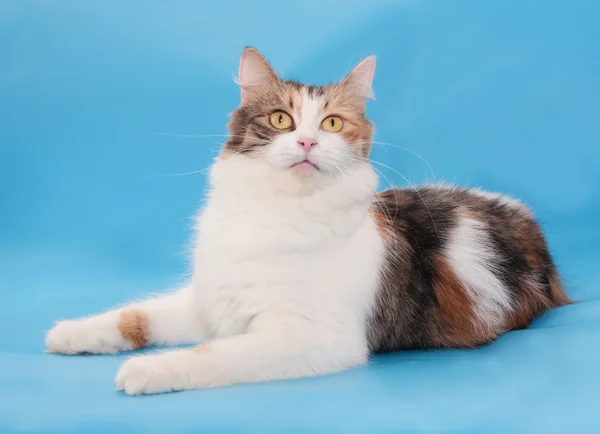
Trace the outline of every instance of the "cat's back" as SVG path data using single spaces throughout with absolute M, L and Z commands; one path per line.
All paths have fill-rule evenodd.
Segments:
M 509 197 L 473 189 L 465 189 L 443 186 L 425 186 L 414 189 L 391 189 L 376 195 L 373 206 L 374 218 L 387 245 L 386 264 L 384 268 L 371 321 L 370 339 L 372 350 L 389 351 L 404 348 L 417 348 L 447 346 L 468 347 L 490 341 L 503 331 L 527 326 L 532 319 L 548 308 L 568 302 L 540 227 L 527 207 L 520 202 Z

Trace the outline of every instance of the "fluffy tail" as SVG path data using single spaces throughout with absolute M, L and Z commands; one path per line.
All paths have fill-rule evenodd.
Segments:
M 547 271 L 548 282 L 550 286 L 550 296 L 553 302 L 555 307 L 572 304 L 573 302 L 564 291 L 564 289 L 559 275 L 554 265 L 552 265 Z

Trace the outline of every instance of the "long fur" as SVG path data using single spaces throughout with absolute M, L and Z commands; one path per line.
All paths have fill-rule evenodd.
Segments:
M 432 186 L 414 190 L 392 189 L 375 195 L 377 177 L 368 160 L 373 129 L 365 114 L 365 100 L 373 95 L 371 85 L 375 66 L 374 56 L 364 60 L 341 83 L 322 87 L 308 86 L 280 79 L 256 49 L 245 49 L 240 64 L 241 106 L 232 114 L 229 139 L 211 169 L 207 204 L 197 216 L 192 278 L 189 285 L 173 293 L 91 317 L 59 322 L 47 335 L 48 350 L 60 353 L 114 353 L 146 346 L 203 343 L 200 347 L 133 357 L 124 363 L 116 377 L 117 387 L 129 394 L 143 394 L 326 374 L 365 364 L 371 353 L 433 347 L 470 347 L 491 341 L 506 330 L 524 327 L 546 309 L 568 303 L 539 226 L 525 207 L 517 201 L 483 192 Z M 270 123 L 270 114 L 284 112 L 294 121 L 283 130 Z M 344 123 L 340 131 L 328 132 L 322 122 L 333 115 Z

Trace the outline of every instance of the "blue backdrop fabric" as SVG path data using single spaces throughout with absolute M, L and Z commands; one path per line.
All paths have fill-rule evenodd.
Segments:
M 333 433 L 337 432 L 584 433 L 600 433 L 600 250 L 600 173 L 598 169 L 600 126 L 600 2 L 592 0 L 525 0 L 383 1 L 327 0 L 295 2 L 247 1 L 48 1 L 3 0 L 0 4 L 0 382 L 0 432 L 162 432 Z M 382 166 L 382 187 L 439 180 L 500 191 L 520 197 L 536 209 L 570 293 L 579 303 L 547 313 L 526 330 L 511 332 L 490 345 L 472 350 L 413 351 L 375 357 L 369 366 L 325 377 L 133 398 L 114 391 L 113 377 L 126 355 L 73 357 L 44 354 L 44 335 L 54 320 L 91 314 L 142 295 L 177 286 L 187 275 L 191 219 L 207 188 L 205 172 L 182 175 L 207 168 L 224 138 L 227 116 L 238 104 L 239 90 L 233 82 L 241 50 L 247 43 L 259 47 L 285 77 L 321 84 L 339 78 L 368 53 L 379 56 L 374 86 L 377 100 L 369 104 L 368 113 L 377 126 L 373 158 L 400 173 Z

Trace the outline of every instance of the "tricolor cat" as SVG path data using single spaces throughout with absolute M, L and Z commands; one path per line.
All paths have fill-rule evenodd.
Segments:
M 197 217 L 193 276 L 188 286 L 169 294 L 90 317 L 59 322 L 46 336 L 48 351 L 59 353 L 113 353 L 154 345 L 201 343 L 198 347 L 132 357 L 124 363 L 116 376 L 117 387 L 132 395 L 221 386 L 331 373 L 368 363 L 369 354 L 417 348 L 472 347 L 492 341 L 505 331 L 526 327 L 536 316 L 553 307 L 569 303 L 541 231 L 527 207 L 506 196 L 441 186 L 389 190 L 376 194 L 377 175 L 368 160 L 373 130 L 364 108 L 372 93 L 375 57 L 366 57 L 338 84 L 318 87 L 280 79 L 259 51 L 248 47 L 241 56 L 239 75 L 242 102 L 229 123 L 229 138 L 211 169 L 207 203 Z

